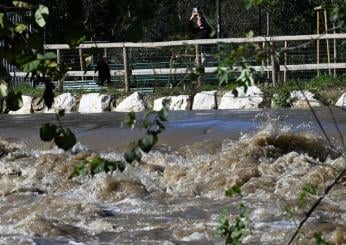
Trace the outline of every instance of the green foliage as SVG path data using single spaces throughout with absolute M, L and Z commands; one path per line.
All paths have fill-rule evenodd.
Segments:
M 238 245 L 242 244 L 242 241 L 245 236 L 249 233 L 249 226 L 250 222 L 249 217 L 250 213 L 250 209 L 245 206 L 244 204 L 241 204 L 237 206 L 238 212 L 239 210 L 239 215 L 235 217 L 231 224 L 231 222 L 228 217 L 226 213 L 221 216 L 218 223 L 217 232 L 218 236 L 223 237 L 225 240 L 225 244 L 228 245 Z
M 24 84 L 20 84 L 20 85 L 14 87 L 13 90 L 13 91 L 18 92 L 20 91 L 23 95 L 26 95 L 34 97 L 41 97 L 44 91 L 44 89 L 42 88 L 33 88 L 32 86 Z
M 124 160 L 118 161 L 110 161 L 97 157 L 91 160 L 85 160 L 81 162 L 75 166 L 71 175 L 70 174 L 70 178 L 81 175 L 84 176 L 93 176 L 98 173 L 103 172 L 110 173 L 116 170 L 124 171 L 126 167 L 126 164 L 130 164 L 135 161 L 140 162 L 144 153 L 148 153 L 158 141 L 158 137 L 165 129 L 164 122 L 168 121 L 167 120 L 170 100 L 163 100 L 163 107 L 159 112 L 151 111 L 146 114 L 141 124 L 141 128 L 147 129 L 144 136 L 136 142 L 131 142 L 128 149 L 124 154 Z M 133 129 L 136 125 L 136 115 L 134 112 L 130 112 L 126 121 L 125 124 L 129 127 Z M 52 135 L 47 135 L 48 139 Z M 51 124 L 49 127 L 52 128 Z
M 285 207 L 284 210 L 284 215 L 286 220 L 290 220 L 294 218 L 295 213 L 296 209 L 292 207 Z
M 157 112 L 155 111 L 151 111 L 146 114 L 141 125 L 142 128 L 146 130 L 146 132 L 144 136 L 136 142 L 131 142 L 129 149 L 126 153 L 125 151 L 124 157 L 127 163 L 131 163 L 135 161 L 140 161 L 142 157 L 142 152 L 148 153 L 152 148 L 158 141 L 158 137 L 160 133 L 162 133 L 165 129 L 164 122 L 166 122 L 168 117 L 169 106 L 170 100 L 163 100 L 163 106 L 161 110 Z M 126 123 L 130 128 L 134 128 L 136 122 L 136 118 L 134 113 L 129 113 L 129 117 Z
M 306 200 L 309 194 L 310 195 L 317 195 L 317 186 L 312 184 L 306 184 L 303 188 L 299 195 L 299 203 L 300 207 L 305 207 L 306 205 Z
M 55 144 L 60 148 L 66 151 L 70 149 L 75 145 L 77 141 L 75 136 L 69 128 L 63 128 L 61 124 L 61 120 L 60 120 L 64 115 L 64 110 L 59 110 L 59 111 L 56 115 L 57 119 L 59 123 L 59 126 L 52 124 L 47 123 L 42 126 L 39 131 L 41 140 L 46 141 L 50 141 L 54 140 Z
M 330 243 L 323 238 L 322 233 L 318 232 L 319 233 L 315 233 L 314 236 L 315 241 L 315 245 L 331 245 L 331 243 Z
M 230 198 L 232 198 L 234 195 L 242 193 L 241 192 L 241 190 L 239 185 L 236 185 L 231 187 L 226 191 L 225 195 Z
M 225 239 L 225 245 L 238 245 L 242 244 L 243 239 L 249 232 L 249 226 L 251 222 L 249 218 L 250 214 L 250 209 L 243 204 L 241 202 L 237 207 L 239 214 L 231 222 L 229 218 L 228 212 L 224 212 L 221 216 L 218 223 L 217 230 L 217 235 Z M 240 186 L 236 185 L 231 187 L 226 191 L 225 195 L 231 198 L 235 195 L 241 193 Z
M 47 123 L 40 128 L 40 136 L 41 140 L 45 141 L 49 141 L 53 140 L 57 133 L 57 129 L 56 125 Z
M 257 59 L 261 55 L 261 51 L 256 49 L 256 47 L 252 45 L 241 45 L 236 48 L 231 48 L 228 54 L 219 64 L 217 70 L 217 76 L 219 80 L 219 86 L 230 83 L 236 85 L 236 87 L 241 86 L 245 87 L 245 92 L 248 87 L 254 85 L 254 79 L 256 72 L 251 66 L 251 62 L 253 62 L 253 59 Z
M 289 102 L 290 94 L 291 90 L 290 89 L 286 87 L 283 87 L 279 89 L 278 90 L 273 96 L 272 99 L 276 106 L 284 108 L 289 106 Z
M 73 170 L 69 178 L 70 179 L 77 176 L 89 176 L 93 177 L 96 174 L 103 172 L 110 173 L 114 171 L 118 170 L 122 173 L 125 169 L 125 164 L 127 164 L 123 161 L 112 161 L 106 160 L 97 156 L 89 160 L 84 160 L 76 165 Z
M 7 83 L 4 81 L 0 80 L 0 98 L 4 98 L 0 100 L 0 113 L 7 113 L 10 111 L 16 111 L 20 109 L 23 105 L 22 97 L 22 93 L 20 91 L 16 92 L 11 89 L 9 89 Z
M 44 15 L 49 15 L 49 9 L 45 6 L 41 4 L 40 3 L 36 11 L 35 12 L 35 20 L 36 22 L 40 27 L 44 27 L 46 25 L 46 21 L 44 17 Z
M 55 138 L 54 136 L 54 141 L 57 146 L 62 149 L 66 151 L 70 149 L 75 145 L 77 141 L 75 136 L 70 129 L 66 128 L 67 129 L 61 128 L 59 129 L 58 129 Z
M 45 104 L 50 108 L 52 106 L 54 95 L 53 91 L 54 87 L 47 77 L 52 80 L 60 80 L 64 75 L 68 69 L 65 64 L 57 64 L 55 53 L 51 52 L 43 53 L 43 40 L 41 36 L 43 28 L 46 24 L 46 19 L 49 14 L 49 10 L 45 5 L 39 4 L 34 4 L 24 1 L 13 1 L 4 4 L 4 10 L 9 9 L 22 19 L 23 23 L 13 23 L 6 13 L 1 13 L 0 20 L 1 29 L 0 34 L 0 41 L 3 45 L 0 49 L 4 59 L 10 64 L 15 66 L 22 71 L 27 72 L 27 77 L 30 77 L 34 84 L 45 82 L 45 91 L 43 96 Z M 21 104 L 21 93 L 14 91 L 9 91 L 5 99 L 6 108 L 4 112 L 12 110 L 17 110 Z M 63 135 L 69 135 L 68 131 L 60 133 Z M 34 16 L 28 14 L 29 11 L 35 12 Z M 31 28 L 27 28 L 30 24 Z

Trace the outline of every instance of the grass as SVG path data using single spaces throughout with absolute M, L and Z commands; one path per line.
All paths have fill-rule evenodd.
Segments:
M 291 91 L 298 90 L 308 90 L 316 95 L 314 96 L 324 104 L 335 104 L 338 99 L 346 90 L 346 76 L 338 76 L 334 78 L 333 76 L 319 76 L 321 77 L 316 77 L 310 80 L 291 80 L 286 83 L 276 87 L 269 85 L 261 85 L 260 87 L 264 94 L 267 107 L 273 97 L 274 93 L 278 95 L 277 100 L 279 106 L 285 107 L 285 99 Z
M 22 94 L 34 97 L 38 97 L 43 95 L 44 89 L 40 88 L 33 88 L 32 86 L 24 84 L 14 87 L 13 91 L 17 92 L 21 91 Z

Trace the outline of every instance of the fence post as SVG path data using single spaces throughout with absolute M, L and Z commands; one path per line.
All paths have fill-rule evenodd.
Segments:
M 277 73 L 278 73 L 277 70 L 277 66 L 276 62 L 277 64 L 275 57 L 275 42 L 272 42 L 271 49 L 271 60 L 272 74 L 272 78 L 273 86 L 275 87 L 277 84 L 277 78 L 278 80 Z
M 287 64 L 288 60 L 287 51 L 288 43 L 289 42 L 285 41 L 284 46 L 285 51 L 284 54 L 284 83 L 288 82 L 287 81 Z
M 64 76 L 63 78 L 58 80 L 57 82 L 58 84 L 57 83 L 58 87 L 58 91 L 60 92 L 63 92 Z M 61 60 L 60 49 L 57 49 L 57 64 L 60 64 L 61 62 Z
M 79 49 L 79 53 L 80 67 L 81 71 L 85 70 L 84 69 L 83 55 L 83 51 L 80 47 Z
M 57 49 L 56 53 L 57 51 L 57 64 L 60 64 L 61 63 L 60 50 L 61 49 Z
M 123 48 L 123 57 L 124 73 L 124 78 L 125 88 L 125 92 L 129 92 L 129 71 L 128 60 L 127 49 L 124 45 Z
M 328 66 L 329 66 L 328 69 L 329 75 L 331 75 L 331 69 L 329 65 L 330 65 L 331 61 L 330 56 L 330 52 L 329 39 L 326 39 L 327 48 L 327 52 Z M 324 14 L 325 34 L 328 34 L 328 27 L 327 12 L 325 8 L 324 10 Z
M 83 51 L 80 47 L 79 50 L 79 54 L 80 66 L 80 70 L 83 71 L 84 69 L 83 55 Z M 82 81 L 84 81 L 84 76 L 81 77 Z
M 319 7 L 315 8 L 317 16 L 316 15 L 317 19 L 317 35 L 319 35 L 320 31 L 320 18 Z M 317 64 L 319 67 L 320 59 L 320 41 L 318 36 L 317 39 L 317 51 L 316 49 L 317 54 L 315 55 L 317 55 L 316 60 L 317 58 Z M 317 68 L 317 76 L 321 75 L 320 74 L 319 68 Z
M 201 68 L 202 64 L 201 57 L 199 49 L 199 45 L 197 45 L 199 44 L 195 45 L 195 49 L 196 61 L 196 66 L 197 70 L 196 70 L 198 74 L 197 83 L 197 87 L 201 87 L 203 82 L 202 78 L 202 74 L 199 73 L 199 71 Z
M 336 43 L 336 39 L 334 39 L 333 42 L 333 56 L 334 64 L 336 64 L 337 60 L 337 50 Z M 333 34 L 337 34 L 336 33 L 335 27 L 336 29 L 334 22 L 333 25 Z M 334 77 L 336 77 L 336 70 L 334 66 L 334 70 L 333 74 L 334 72 Z

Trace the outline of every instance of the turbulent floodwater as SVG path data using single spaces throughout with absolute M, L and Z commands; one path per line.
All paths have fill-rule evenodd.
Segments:
M 165 132 L 160 138 L 159 145 L 138 164 L 128 166 L 123 173 L 115 172 L 111 175 L 99 174 L 92 178 L 84 177 L 68 178 L 74 164 L 98 154 L 107 159 L 116 160 L 122 157 L 121 153 L 129 141 L 143 135 L 140 130 L 130 131 L 121 127 L 121 123 L 127 114 L 107 113 L 90 115 L 70 114 L 63 119 L 63 125 L 69 127 L 76 133 L 79 143 L 71 152 L 65 153 L 38 139 L 38 129 L 41 123 L 54 121 L 54 115 L 0 116 L 0 244 L 222 244 L 222 240 L 217 239 L 215 230 L 221 213 L 227 208 L 231 218 L 238 214 L 237 205 L 240 201 L 250 208 L 251 231 L 243 242 L 249 244 L 286 244 L 304 213 L 317 196 L 307 195 L 306 207 L 298 210 L 292 219 L 286 219 L 285 210 L 299 203 L 300 193 L 307 184 L 315 185 L 319 195 L 346 166 L 345 160 L 340 154 L 342 137 L 346 137 L 346 112 L 335 108 L 332 117 L 328 108 L 318 108 L 317 114 L 335 148 L 330 147 L 309 110 L 284 110 L 172 112 Z M 346 177 L 331 192 L 304 227 L 298 244 L 313 243 L 314 232 L 322 232 L 325 238 L 339 244 L 346 242 Z M 225 198 L 225 189 L 236 184 L 241 185 L 242 197 Z

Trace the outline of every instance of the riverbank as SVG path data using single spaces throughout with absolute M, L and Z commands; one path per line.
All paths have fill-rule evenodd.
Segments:
M 328 77 L 321 77 L 308 81 L 297 81 L 289 82 L 280 86 L 276 87 L 267 84 L 262 84 L 245 89 L 241 87 L 236 88 L 232 85 L 220 88 L 205 86 L 197 90 L 183 90 L 179 87 L 171 89 L 162 88 L 158 88 L 151 94 L 134 93 L 130 94 L 111 88 L 101 88 L 99 92 L 88 93 L 77 91 L 61 94 L 56 97 L 53 105 L 53 109 L 48 110 L 44 105 L 40 99 L 39 95 L 42 91 L 26 87 L 22 88 L 24 105 L 22 109 L 10 114 L 47 113 L 52 113 L 58 109 L 63 109 L 67 112 L 96 113 L 108 111 L 127 112 L 132 111 L 136 112 L 143 111 L 150 109 L 159 110 L 164 98 L 169 98 L 171 102 L 170 110 L 198 110 L 221 109 L 244 109 L 267 108 L 283 108 L 287 107 L 300 108 L 308 108 L 309 106 L 334 105 L 344 107 L 346 103 L 344 99 L 346 88 L 346 84 L 343 77 L 334 78 Z M 20 86 L 17 90 L 21 90 Z

